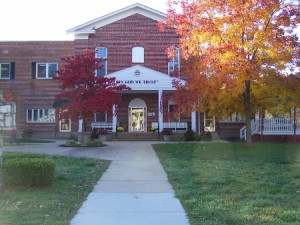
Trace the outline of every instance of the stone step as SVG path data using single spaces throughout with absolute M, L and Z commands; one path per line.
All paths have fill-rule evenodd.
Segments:
M 151 132 L 120 132 L 112 135 L 112 140 L 131 141 L 137 141 L 135 140 L 144 141 L 158 141 L 162 140 L 162 136 L 160 134 Z

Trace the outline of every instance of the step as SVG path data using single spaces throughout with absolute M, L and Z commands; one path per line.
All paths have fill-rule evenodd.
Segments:
M 131 141 L 137 141 L 135 140 L 144 141 L 158 141 L 162 140 L 162 138 L 160 134 L 151 132 L 120 132 L 112 135 L 112 140 L 116 140 Z

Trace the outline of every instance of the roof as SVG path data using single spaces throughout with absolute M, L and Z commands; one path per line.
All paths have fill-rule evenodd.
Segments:
M 113 12 L 100 17 L 80 25 L 75 27 L 68 30 L 67 29 L 67 33 L 71 33 L 76 35 L 78 36 L 82 35 L 84 36 L 86 35 L 95 33 L 95 30 L 99 28 L 109 24 L 125 18 L 135 14 L 139 14 L 157 21 L 165 21 L 166 19 L 166 14 L 146 6 L 139 3 L 135 3 L 135 4 L 129 6 Z

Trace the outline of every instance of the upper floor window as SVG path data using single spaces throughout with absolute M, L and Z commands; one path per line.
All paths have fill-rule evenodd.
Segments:
M 178 72 L 180 69 L 180 50 L 179 48 L 175 48 L 176 54 L 176 56 L 171 58 L 170 59 L 168 63 L 168 74 L 170 75 L 175 72 Z
M 55 110 L 53 109 L 28 109 L 27 112 L 27 122 L 30 123 L 54 123 L 55 121 Z
M 98 69 L 96 73 L 97 77 L 98 77 L 102 76 L 107 75 L 107 60 L 104 61 L 99 65 L 103 66 L 99 69 Z M 107 59 L 107 48 L 105 47 L 98 47 L 97 50 L 96 54 L 96 58 L 100 58 Z
M 0 63 L 0 79 L 14 79 L 14 63 Z
M 33 77 L 37 79 L 50 79 L 54 77 L 57 77 L 58 64 L 56 63 L 37 63 L 33 62 L 32 65 Z
M 136 47 L 132 48 L 132 63 L 144 63 L 144 48 L 142 47 Z

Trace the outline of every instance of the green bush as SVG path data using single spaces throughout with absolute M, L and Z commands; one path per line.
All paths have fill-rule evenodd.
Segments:
M 4 152 L 3 155 L 4 160 L 7 160 L 17 158 L 46 158 L 46 156 L 41 154 L 28 153 L 24 153 L 10 152 Z
M 50 159 L 40 158 L 13 158 L 11 159 L 6 159 L 3 164 L 2 169 L 3 173 L 3 177 L 5 184 L 12 185 L 35 186 L 44 186 L 52 184 L 54 177 L 55 169 L 55 165 L 54 161 Z
M 187 130 L 184 136 L 185 138 L 185 141 L 194 141 L 195 139 L 195 132 L 192 130 L 188 130 L 188 132 Z
M 93 141 L 85 142 L 81 144 L 81 146 L 86 147 L 99 146 L 103 145 L 101 141 L 99 140 L 101 139 L 94 139 Z
M 72 139 L 68 139 L 70 140 L 67 140 L 65 145 L 68 146 L 72 147 L 73 146 L 77 146 L 78 145 L 76 141 Z

